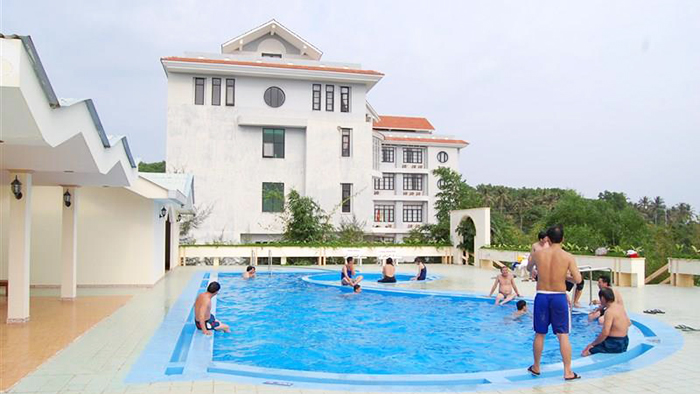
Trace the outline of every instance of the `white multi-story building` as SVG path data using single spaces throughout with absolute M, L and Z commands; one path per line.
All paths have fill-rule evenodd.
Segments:
M 197 178 L 198 206 L 212 206 L 212 213 L 195 235 L 199 241 L 218 239 L 236 242 L 253 242 L 278 239 L 284 230 L 280 216 L 284 196 L 292 190 L 313 198 L 331 216 L 334 226 L 354 219 L 365 224 L 367 234 L 386 240 L 400 240 L 412 227 L 434 221 L 433 199 L 439 188 L 431 170 L 441 165 L 457 169 L 459 150 L 468 144 L 464 141 L 432 134 L 433 126 L 424 118 L 379 116 L 367 102 L 367 94 L 384 75 L 379 72 L 362 68 L 359 64 L 326 62 L 321 60 L 321 51 L 274 20 L 222 44 L 220 54 L 188 53 L 181 57 L 161 58 L 168 80 L 167 139 L 167 171 L 186 171 Z

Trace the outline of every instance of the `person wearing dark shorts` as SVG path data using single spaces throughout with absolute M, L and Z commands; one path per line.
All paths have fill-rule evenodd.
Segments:
M 631 325 L 631 322 L 622 304 L 614 301 L 616 298 L 614 292 L 611 288 L 607 287 L 599 290 L 599 297 L 601 306 L 605 311 L 605 317 L 601 332 L 596 339 L 587 346 L 581 353 L 584 357 L 592 354 L 601 353 L 621 353 L 626 352 L 629 345 L 628 330 Z
M 576 288 L 573 299 L 572 305 L 575 307 L 579 307 L 579 300 L 582 294 L 585 284 L 584 280 L 583 279 L 578 283 L 576 284 L 568 280 L 566 282 L 566 286 L 567 292 L 570 292 L 574 287 L 575 286 Z
M 554 334 L 568 334 L 570 329 L 570 324 L 571 320 L 568 301 L 566 294 L 559 292 L 552 292 L 538 291 L 534 303 L 534 312 L 533 327 L 535 332 L 539 334 L 548 334 L 550 324 Z

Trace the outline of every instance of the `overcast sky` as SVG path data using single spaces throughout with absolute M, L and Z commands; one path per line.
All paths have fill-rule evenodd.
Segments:
M 644 195 L 664 197 L 668 203 L 687 202 L 700 209 L 700 1 L 508 1 L 288 1 L 43 1 L 1 0 L 1 32 L 31 35 L 59 97 L 93 98 L 108 134 L 127 134 L 134 155 L 146 161 L 164 160 L 166 127 L 166 78 L 158 58 L 190 51 L 218 52 L 221 43 L 274 18 L 322 50 L 324 60 L 355 62 L 387 74 L 368 96 L 380 114 L 426 116 L 440 133 L 457 136 L 471 143 L 461 154 L 460 170 L 470 184 L 487 183 L 515 186 L 573 188 L 591 198 L 604 189 L 625 192 L 633 201 Z

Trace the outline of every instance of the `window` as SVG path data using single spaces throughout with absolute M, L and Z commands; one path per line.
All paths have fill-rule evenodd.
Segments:
M 404 205 L 403 210 L 403 222 L 407 223 L 411 223 L 422 222 L 423 213 L 423 209 L 422 205 Z
M 285 129 L 273 129 L 263 128 L 263 158 L 284 158 L 285 144 Z
M 205 82 L 205 78 L 194 78 L 195 80 L 195 105 L 204 105 L 204 96 Z
M 340 111 L 343 112 L 350 112 L 350 87 L 342 86 L 341 87 L 341 104 Z
M 423 190 L 423 182 L 422 175 L 418 174 L 403 174 L 403 189 L 406 190 L 420 191 Z
M 393 163 L 395 159 L 394 160 L 395 155 L 395 151 L 393 147 L 382 147 L 382 162 L 389 163 Z
M 313 84 L 312 87 L 312 110 L 319 111 L 321 110 L 321 85 L 319 84 Z
M 381 141 L 378 137 L 373 137 L 373 169 L 375 170 L 379 170 L 380 166 L 381 145 Z
M 351 149 L 351 129 L 342 128 L 342 132 L 341 139 L 342 140 L 341 145 L 342 150 L 341 155 L 343 157 L 350 157 Z
M 444 179 L 439 179 L 437 183 L 437 185 L 439 189 L 443 189 L 445 187 L 446 183 Z
M 384 173 L 381 178 L 374 178 L 374 190 L 394 190 L 395 174 L 391 173 Z
M 234 106 L 235 104 L 235 79 L 226 79 L 226 106 Z
M 334 111 L 334 85 L 326 85 L 326 111 Z
M 344 183 L 341 184 L 342 192 L 341 210 L 343 213 L 347 213 L 351 212 L 352 184 Z
M 285 95 L 283 91 L 278 87 L 273 86 L 267 89 L 264 94 L 264 100 L 266 104 L 273 108 L 277 108 L 283 105 L 285 101 Z
M 403 148 L 403 162 L 408 163 L 419 164 L 423 162 L 422 149 L 418 148 Z
M 284 183 L 262 183 L 262 212 L 282 212 L 284 204 Z
M 448 155 L 446 152 L 442 151 L 440 151 L 437 156 L 438 161 L 441 163 L 445 163 L 448 159 Z
M 212 99 L 211 103 L 212 105 L 219 106 L 221 101 L 221 78 L 212 78 Z
M 381 223 L 394 223 L 394 205 L 389 205 L 379 204 L 374 206 L 374 221 Z
M 282 58 L 282 55 L 277 53 L 261 53 L 262 57 L 277 58 Z

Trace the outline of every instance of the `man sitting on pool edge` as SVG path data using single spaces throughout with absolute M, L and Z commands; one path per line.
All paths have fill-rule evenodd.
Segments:
M 213 297 L 215 297 L 220 289 L 220 284 L 214 280 L 207 286 L 207 291 L 198 295 L 195 304 L 195 326 L 206 335 L 212 335 L 212 330 L 230 332 L 229 326 L 216 320 L 214 315 L 211 312 L 211 301 Z
M 354 266 L 354 260 L 352 256 L 346 258 L 346 263 L 343 267 L 341 271 L 341 285 L 353 286 L 360 283 L 364 277 L 358 275 L 355 279 L 353 277 L 355 273 Z
M 601 305 L 606 308 L 605 317 L 602 330 L 599 336 L 583 350 L 581 354 L 585 357 L 597 353 L 621 353 L 626 352 L 629 344 L 628 332 L 631 322 L 625 311 L 623 306 L 615 301 L 615 294 L 611 288 L 604 288 L 599 291 L 599 296 Z
M 496 297 L 495 305 L 503 305 L 515 298 L 516 296 L 520 297 L 519 291 L 515 283 L 514 277 L 507 266 L 502 266 L 500 270 L 501 274 L 497 276 L 488 297 L 492 296 L 497 287 L 499 292 Z

